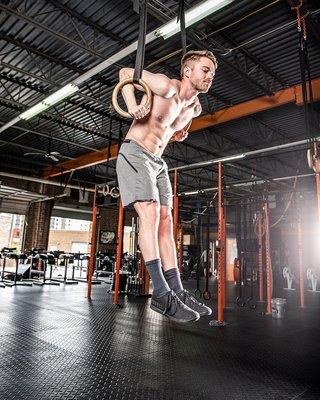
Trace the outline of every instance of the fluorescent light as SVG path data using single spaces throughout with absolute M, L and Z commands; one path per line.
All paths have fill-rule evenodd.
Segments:
M 230 3 L 234 0 L 207 0 L 193 7 L 185 12 L 185 23 L 186 27 L 188 27 L 222 8 Z M 160 36 L 166 39 L 172 36 L 180 31 L 180 23 L 175 19 L 162 26 L 155 32 L 156 36 Z
M 70 83 L 60 89 L 54 93 L 43 100 L 43 103 L 47 105 L 47 106 L 51 106 L 70 96 L 71 95 L 76 92 L 79 91 L 79 87 L 71 83 Z
M 40 113 L 49 107 L 49 106 L 41 102 L 32 107 L 21 114 L 19 116 L 20 119 L 28 120 Z
M 41 102 L 32 107 L 24 112 L 18 117 L 21 119 L 28 120 L 32 118 L 43 111 L 47 109 L 53 105 L 68 97 L 79 90 L 79 87 L 71 83 L 65 86 L 46 98 Z
M 231 156 L 227 156 L 220 159 L 214 161 L 215 163 L 222 162 L 233 161 L 231 160 L 241 159 L 246 157 L 246 155 L 242 153 L 242 154 L 235 155 Z

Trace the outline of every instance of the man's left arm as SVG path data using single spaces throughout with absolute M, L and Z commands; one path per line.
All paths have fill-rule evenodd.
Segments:
M 185 140 L 188 136 L 189 132 L 188 131 L 192 123 L 192 118 L 188 123 L 182 130 L 175 132 L 170 141 L 176 141 L 180 142 Z M 193 118 L 194 118 L 200 115 L 202 111 L 202 108 L 200 102 L 198 102 L 195 107 L 194 114 Z

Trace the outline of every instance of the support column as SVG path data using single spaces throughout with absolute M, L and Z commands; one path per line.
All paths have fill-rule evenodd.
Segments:
M 263 280 L 263 255 L 262 234 L 262 217 L 263 219 L 262 213 L 258 212 L 257 216 L 258 234 L 258 263 L 259 283 L 259 301 L 262 302 L 264 301 Z
M 183 271 L 182 272 L 183 260 L 183 228 L 181 223 L 178 228 L 178 235 L 177 233 L 178 241 L 177 253 L 178 259 L 178 268 L 180 272 L 180 275 L 182 275 Z
M 223 205 L 223 198 L 222 175 L 223 171 L 221 162 L 218 162 L 218 240 L 220 249 L 218 255 L 217 281 L 218 295 L 217 320 L 210 321 L 210 326 L 217 327 L 221 327 L 226 325 L 226 322 L 224 322 L 224 313 L 225 291 L 225 277 L 226 269 L 224 264 L 225 260 L 224 254 L 223 243 L 225 243 L 225 225 Z
M 226 207 L 224 204 L 222 210 L 223 211 L 222 218 L 222 234 L 221 245 L 222 255 L 223 275 L 223 308 L 226 308 L 227 284 L 226 286 L 226 269 L 227 255 L 226 250 L 227 252 L 226 241 Z
M 265 236 L 266 258 L 266 269 L 267 291 L 267 307 L 266 314 L 271 316 L 272 312 L 271 298 L 272 296 L 272 266 L 271 262 L 270 241 L 270 234 L 269 213 L 269 206 L 267 202 L 266 202 L 264 206 L 265 218 Z
M 124 210 L 121 199 L 119 204 L 118 219 L 117 241 L 116 262 L 116 268 L 114 280 L 114 299 L 113 303 L 117 305 L 119 302 L 119 297 L 120 275 L 121 264 L 122 252 L 123 241 L 124 217 Z
M 92 220 L 91 235 L 91 241 L 90 254 L 88 270 L 88 277 L 87 298 L 91 300 L 92 288 L 92 276 L 94 272 L 94 269 L 96 257 L 96 249 L 97 227 L 97 211 L 98 211 L 96 203 L 96 201 L 97 193 L 98 189 L 96 185 L 95 188 L 93 200 Z
M 40 202 L 32 203 L 28 209 L 26 216 L 24 239 L 22 250 L 27 251 L 31 250 L 33 248 L 38 248 L 47 249 L 48 245 L 49 234 L 50 228 L 50 220 L 54 203 L 54 201 L 44 201 Z

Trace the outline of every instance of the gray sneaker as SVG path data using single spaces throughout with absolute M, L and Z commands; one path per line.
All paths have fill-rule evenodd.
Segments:
M 202 316 L 210 315 L 212 314 L 212 310 L 197 299 L 195 296 L 184 289 L 183 291 L 178 293 L 177 295 L 182 302 L 190 308 L 198 313 Z
M 152 296 L 151 301 L 151 309 L 166 316 L 175 321 L 184 323 L 193 321 L 197 321 L 200 317 L 199 313 L 193 310 L 183 303 L 176 294 L 172 290 L 165 295 L 160 297 L 156 297 Z

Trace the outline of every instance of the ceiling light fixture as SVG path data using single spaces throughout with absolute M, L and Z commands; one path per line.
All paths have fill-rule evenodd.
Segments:
M 188 27 L 222 8 L 230 3 L 234 0 L 206 0 L 195 6 L 191 8 L 185 12 L 185 21 L 186 27 Z M 166 39 L 172 36 L 180 31 L 180 22 L 177 22 L 177 19 L 175 18 L 162 26 L 155 31 L 156 36 L 160 36 Z

